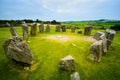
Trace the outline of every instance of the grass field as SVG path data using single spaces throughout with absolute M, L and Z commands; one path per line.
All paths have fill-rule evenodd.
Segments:
M 70 55 L 74 57 L 76 64 L 75 62 L 76 72 L 77 70 L 80 74 L 80 76 L 81 80 L 120 80 L 120 36 L 120 31 L 117 31 L 117 32 L 114 39 L 112 44 L 107 53 L 107 55 L 103 56 L 101 62 L 93 62 L 90 60 L 89 59 L 89 52 L 90 46 L 92 43 L 89 39 L 89 37 L 94 35 L 96 31 L 105 31 L 103 30 L 93 30 L 91 35 L 89 36 L 85 36 L 82 34 L 77 34 L 77 30 L 75 33 L 72 33 L 68 28 L 67 32 L 55 32 L 55 29 L 53 25 L 52 28 L 50 32 L 39 33 L 39 31 L 36 32 L 38 32 L 36 36 L 30 36 L 29 34 L 29 39 L 30 43 L 28 45 L 33 55 L 33 63 L 30 69 L 31 70 L 23 70 L 22 66 L 6 58 L 2 45 L 3 45 L 5 40 L 11 36 L 10 31 L 9 33 L 9 28 L 0 28 L 0 80 L 70 80 L 70 76 L 71 72 L 63 71 L 59 69 L 59 63 L 60 59 L 68 55 Z M 17 31 L 18 32 L 20 36 L 22 36 L 22 32 L 21 27 L 16 27 Z

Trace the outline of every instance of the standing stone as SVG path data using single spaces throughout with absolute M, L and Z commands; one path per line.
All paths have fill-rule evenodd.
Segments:
M 46 32 L 50 32 L 50 25 L 48 23 L 46 27 Z
M 82 34 L 82 30 L 78 30 L 78 34 Z
M 40 33 L 44 32 L 44 26 L 43 22 L 42 22 L 39 27 L 39 29 Z
M 59 65 L 60 69 L 71 71 L 74 71 L 75 69 L 75 62 L 73 57 L 69 55 L 61 59 L 61 60 Z
M 28 39 L 28 27 L 27 23 L 23 22 L 22 23 L 23 36 L 23 39 L 26 40 Z
M 6 24 L 9 26 L 11 34 L 13 35 L 11 36 L 18 36 L 18 34 L 15 28 L 8 23 Z
M 66 32 L 66 27 L 67 26 L 63 25 L 62 25 L 61 29 L 62 27 L 62 32 Z
M 32 60 L 32 55 L 27 45 L 23 40 L 22 38 L 17 36 L 14 36 L 6 40 L 3 46 L 5 53 L 5 54 L 9 59 L 13 59 L 13 60 L 25 63 L 30 64 L 31 64 Z
M 116 33 L 115 31 L 111 29 L 107 29 L 105 33 L 107 40 L 107 50 L 109 48 L 113 40 Z
M 75 32 L 75 26 L 72 26 L 71 28 L 71 32 Z
M 101 61 L 102 49 L 102 40 L 98 41 L 97 41 L 92 44 L 90 48 L 90 59 L 94 61 L 100 62 Z
M 79 72 L 74 72 L 74 73 L 70 75 L 71 79 L 72 80 L 80 80 Z
M 31 27 L 31 35 L 36 35 L 37 28 L 37 24 L 34 22 Z
M 107 40 L 105 34 L 106 33 L 100 32 L 96 32 L 93 38 L 94 38 L 99 41 L 100 40 L 102 40 L 102 48 L 103 54 L 106 54 L 107 50 Z
M 100 36 L 104 35 L 104 33 L 102 32 L 96 32 L 93 38 L 95 38 L 97 40 L 102 40 Z
M 60 25 L 56 25 L 56 32 L 60 32 Z
M 100 36 L 100 37 L 102 41 L 102 53 L 103 55 L 107 53 L 107 40 L 105 34 L 104 32 L 104 34 Z
M 92 31 L 92 26 L 87 26 L 89 27 L 85 27 L 84 31 L 84 35 L 90 35 Z

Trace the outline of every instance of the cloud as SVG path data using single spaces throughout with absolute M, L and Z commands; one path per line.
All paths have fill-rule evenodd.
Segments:
M 82 9 L 87 10 L 87 7 L 89 10 L 90 7 L 94 7 L 99 5 L 108 1 L 109 0 L 41 0 L 42 2 L 41 3 L 43 8 L 44 8 L 51 11 L 58 13 L 64 13 L 62 14 L 67 13 L 76 13 L 80 10 L 84 10 Z

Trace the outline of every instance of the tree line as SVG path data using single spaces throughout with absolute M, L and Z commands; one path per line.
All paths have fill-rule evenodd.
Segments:
M 38 23 L 42 23 L 43 22 L 45 24 L 60 24 L 62 23 L 55 21 L 57 20 L 47 21 L 42 21 L 38 19 L 34 20 L 29 19 L 26 19 L 22 20 L 0 20 L 0 27 L 7 27 L 6 23 L 8 22 L 9 23 L 13 25 L 14 26 L 21 26 L 23 20 L 24 21 L 27 23 L 31 23 L 35 22 Z

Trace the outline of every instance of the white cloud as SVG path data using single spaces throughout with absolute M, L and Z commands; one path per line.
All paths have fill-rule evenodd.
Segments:
M 51 11 L 55 13 L 65 14 L 70 13 L 68 14 L 77 13 L 81 11 L 86 12 L 86 11 L 91 9 L 92 8 L 108 1 L 111 1 L 109 0 L 20 0 L 28 4 L 33 6 L 34 5 L 39 5 L 39 6 L 44 8 L 45 9 L 49 11 Z
M 86 10 L 90 8 L 91 7 L 93 7 L 101 4 L 107 1 L 108 0 L 41 0 L 42 2 L 41 1 L 43 8 L 44 8 L 51 11 L 58 13 L 74 13 L 78 12 L 78 11 L 83 9 Z

